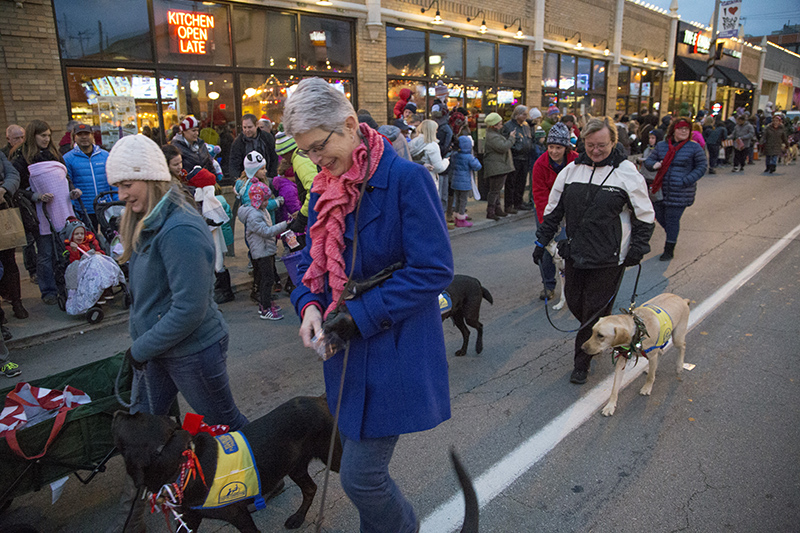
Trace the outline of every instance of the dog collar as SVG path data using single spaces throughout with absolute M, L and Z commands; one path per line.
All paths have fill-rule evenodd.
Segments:
M 612 364 L 615 364 L 619 357 L 623 357 L 628 361 L 635 355 L 636 359 L 634 365 L 638 364 L 638 360 L 640 356 L 647 358 L 647 352 L 650 350 L 643 350 L 642 338 L 650 336 L 643 321 L 636 313 L 631 310 L 620 309 L 623 313 L 628 314 L 632 317 L 635 325 L 635 330 L 630 345 L 615 347 L 612 351 Z

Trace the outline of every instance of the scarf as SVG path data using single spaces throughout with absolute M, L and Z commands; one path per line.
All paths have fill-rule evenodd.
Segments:
M 673 138 L 667 139 L 669 148 L 667 153 L 661 163 L 661 166 L 658 170 L 654 180 L 650 187 L 651 194 L 654 194 L 660 190 L 662 186 L 664 177 L 676 154 L 689 140 L 688 139 L 677 144 L 673 144 Z
M 342 176 L 335 176 L 325 167 L 314 179 L 311 191 L 319 195 L 314 208 L 317 213 L 317 219 L 309 231 L 312 242 L 310 253 L 312 261 L 303 278 L 303 283 L 314 293 L 320 294 L 324 291 L 326 273 L 333 298 L 325 313 L 326 317 L 336 306 L 347 282 L 343 253 L 345 249 L 345 217 L 355 210 L 358 200 L 360 186 L 365 179 L 368 181 L 376 171 L 384 150 L 383 137 L 374 130 L 363 124 L 359 124 L 360 135 L 363 141 L 352 152 L 352 165 Z

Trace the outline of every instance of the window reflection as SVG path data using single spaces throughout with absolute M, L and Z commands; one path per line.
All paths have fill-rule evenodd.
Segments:
M 463 39 L 445 35 L 431 33 L 429 38 L 430 40 L 430 53 L 428 57 L 429 66 L 429 70 L 432 76 L 443 78 L 463 77 Z
M 495 45 L 492 43 L 467 39 L 467 77 L 480 80 L 495 80 Z
M 352 66 L 351 24 L 347 21 L 304 15 L 300 16 L 300 71 L 326 71 L 332 74 L 341 72 L 346 73 L 351 72 Z
M 263 68 L 267 67 L 279 69 L 297 69 L 296 32 L 296 15 L 281 13 L 259 9 L 254 9 L 234 6 L 232 20 L 233 37 L 236 48 L 236 60 L 238 66 Z
M 498 81 L 503 82 L 523 82 L 524 66 L 524 51 L 522 47 L 500 44 L 498 51 Z
M 175 80 L 174 92 L 162 94 L 162 105 L 165 127 L 168 131 L 175 126 L 187 115 L 192 115 L 200 121 L 201 128 L 222 126 L 235 120 L 234 107 L 233 75 L 229 73 L 222 74 L 209 72 L 173 72 L 163 71 L 161 76 Z
M 421 77 L 426 75 L 425 64 L 425 32 L 409 30 L 399 27 L 387 27 L 387 73 L 391 76 L 400 76 Z

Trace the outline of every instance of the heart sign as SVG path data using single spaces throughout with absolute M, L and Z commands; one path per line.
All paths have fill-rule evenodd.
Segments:
M 738 7 L 729 7 L 731 8 L 727 8 L 728 13 L 731 15 L 735 15 L 738 10 Z

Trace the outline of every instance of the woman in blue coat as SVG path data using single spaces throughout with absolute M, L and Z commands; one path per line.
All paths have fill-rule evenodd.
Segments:
M 425 168 L 400 158 L 377 132 L 360 123 L 349 101 L 320 78 L 303 79 L 287 102 L 282 120 L 287 133 L 294 136 L 298 148 L 323 169 L 315 179 L 309 203 L 308 240 L 297 270 L 303 280 L 292 293 L 292 301 L 303 322 L 299 333 L 307 347 L 316 348 L 314 337 L 323 333 L 329 340 L 334 332 L 350 345 L 347 351 L 339 350 L 324 362 L 325 383 L 330 410 L 335 413 L 346 352 L 347 366 L 342 394 L 339 426 L 343 447 L 340 476 L 343 488 L 360 513 L 361 532 L 415 532 L 418 522 L 413 509 L 389 476 L 388 465 L 400 434 L 431 429 L 450 417 L 447 365 L 438 296 L 452 281 L 453 264 L 446 224 L 436 188 Z M 393 264 L 397 268 L 387 280 L 351 299 L 341 300 L 346 281 L 364 282 Z
M 650 186 L 650 194 L 659 195 L 661 199 L 654 202 L 655 217 L 658 223 L 665 229 L 666 239 L 664 251 L 659 258 L 662 262 L 670 260 L 674 257 L 674 251 L 680 227 L 680 219 L 686 207 L 691 206 L 694 202 L 698 180 L 706 173 L 707 162 L 703 148 L 697 143 L 690 140 L 691 125 L 687 119 L 682 118 L 671 123 L 668 129 L 666 139 L 658 143 L 645 161 L 645 167 L 649 170 L 657 172 L 654 182 Z

